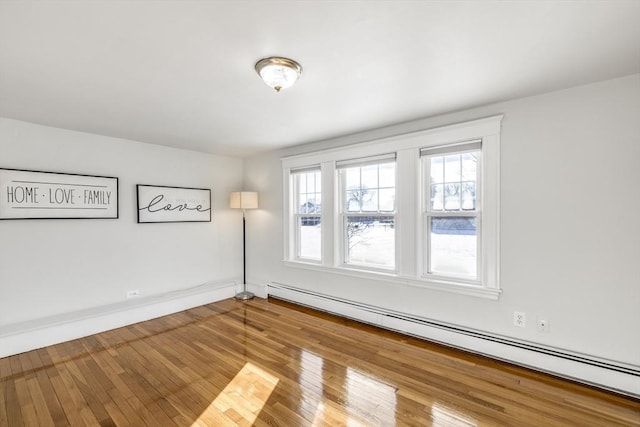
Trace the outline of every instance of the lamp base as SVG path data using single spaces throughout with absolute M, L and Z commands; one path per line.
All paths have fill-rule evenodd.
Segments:
M 243 291 L 235 295 L 235 299 L 238 300 L 244 301 L 253 299 L 255 295 L 251 292 L 247 291 Z

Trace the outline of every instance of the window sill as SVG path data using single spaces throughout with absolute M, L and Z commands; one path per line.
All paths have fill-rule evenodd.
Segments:
M 366 271 L 355 269 L 351 267 L 335 267 L 325 266 L 313 263 L 299 261 L 283 260 L 283 264 L 287 267 L 297 268 L 332 274 L 336 274 L 344 276 L 361 278 L 414 287 L 470 296 L 493 300 L 498 300 L 501 293 L 501 289 L 490 288 L 451 281 L 441 280 L 437 281 L 433 280 L 402 276 L 394 273 Z

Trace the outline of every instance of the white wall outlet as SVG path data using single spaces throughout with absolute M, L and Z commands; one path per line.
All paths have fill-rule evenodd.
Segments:
M 135 289 L 137 290 L 131 290 L 127 291 L 126 296 L 127 299 L 138 297 L 140 296 L 140 294 L 139 290 Z
M 547 333 L 550 331 L 549 326 L 549 321 L 545 319 L 542 319 L 538 318 L 537 321 L 536 327 L 538 332 Z
M 523 312 L 514 311 L 513 323 L 514 325 L 520 327 L 525 327 L 526 325 L 526 314 Z

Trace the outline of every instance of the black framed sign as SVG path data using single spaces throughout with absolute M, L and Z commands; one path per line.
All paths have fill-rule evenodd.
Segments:
M 118 178 L 112 177 L 85 175 L 0 168 L 0 219 L 113 219 L 118 218 Z
M 137 184 L 137 223 L 192 222 L 211 222 L 211 189 L 145 185 Z

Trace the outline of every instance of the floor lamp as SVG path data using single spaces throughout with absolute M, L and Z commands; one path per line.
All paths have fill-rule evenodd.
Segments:
M 254 209 L 258 208 L 258 192 L 247 192 L 243 191 L 241 192 L 232 192 L 230 198 L 230 208 L 242 209 L 243 215 L 243 291 L 235 295 L 236 300 L 249 300 L 254 298 L 254 294 L 248 291 L 247 292 L 246 269 L 246 226 L 245 209 Z

